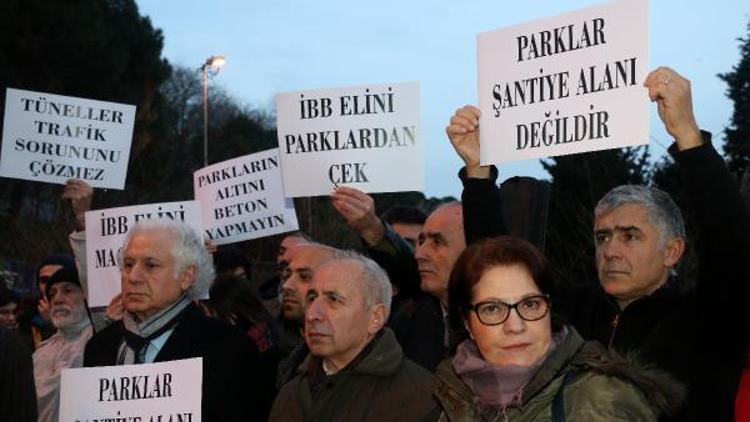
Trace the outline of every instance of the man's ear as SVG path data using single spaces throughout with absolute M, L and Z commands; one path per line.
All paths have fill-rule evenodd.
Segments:
M 664 252 L 664 265 L 667 267 L 674 267 L 679 261 L 685 251 L 685 240 L 682 238 L 675 238 L 668 241 L 665 247 Z
M 382 329 L 386 322 L 386 308 L 384 304 L 375 305 L 368 324 L 368 333 L 373 335 Z
M 197 275 L 197 268 L 195 265 L 191 265 L 186 267 L 181 274 L 179 279 L 180 285 L 180 289 L 184 292 L 190 289 L 191 286 L 195 283 Z

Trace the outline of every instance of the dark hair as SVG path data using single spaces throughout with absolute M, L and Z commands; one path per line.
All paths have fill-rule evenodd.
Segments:
M 466 248 L 455 263 L 449 282 L 449 307 L 450 323 L 457 340 L 462 340 L 468 337 L 465 327 L 464 322 L 472 302 L 473 289 L 479 281 L 483 274 L 492 268 L 500 266 L 520 265 L 527 269 L 540 292 L 549 296 L 553 304 L 556 296 L 556 290 L 549 262 L 542 252 L 526 240 L 506 235 L 481 241 Z M 557 314 L 551 311 L 553 332 L 559 331 L 562 327 L 562 321 Z
M 230 274 L 221 274 L 216 277 L 209 291 L 209 298 L 204 304 L 212 311 L 214 317 L 235 326 L 243 332 L 247 332 L 254 327 L 263 327 L 271 344 L 278 345 L 279 333 L 276 322 L 257 295 L 249 281 Z
M 250 262 L 240 248 L 233 245 L 220 245 L 217 249 L 213 256 L 214 264 L 217 274 L 220 274 L 231 271 L 238 267 L 242 267 L 245 272 L 247 277 L 249 278 L 251 273 L 251 267 Z
M 381 219 L 385 222 L 391 225 L 395 223 L 410 224 L 424 224 L 427 217 L 426 213 L 417 207 L 397 205 L 388 209 L 381 215 Z

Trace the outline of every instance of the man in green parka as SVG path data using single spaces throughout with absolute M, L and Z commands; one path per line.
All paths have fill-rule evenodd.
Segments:
M 311 352 L 298 369 L 296 375 L 280 392 L 274 404 L 269 421 L 411 421 L 434 420 L 438 417 L 437 404 L 431 396 L 433 378 L 431 374 L 405 357 L 392 331 L 383 327 L 388 318 L 392 293 L 390 283 L 384 271 L 371 260 L 353 252 L 341 252 L 333 259 L 321 265 L 315 273 L 305 301 L 305 340 Z

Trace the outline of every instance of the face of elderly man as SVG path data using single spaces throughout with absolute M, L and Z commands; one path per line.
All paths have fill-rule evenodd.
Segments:
M 353 260 L 342 259 L 328 262 L 320 266 L 314 276 L 306 298 L 305 323 L 305 340 L 313 355 L 323 358 L 329 370 L 338 371 L 352 361 L 382 327 L 385 321 L 385 306 L 381 304 L 367 305 L 366 289 L 361 279 L 362 265 Z
M 302 324 L 304 320 L 304 308 L 305 298 L 315 271 L 320 265 L 331 257 L 335 250 L 329 247 L 321 245 L 304 244 L 291 247 L 286 254 L 289 260 L 288 264 L 282 275 L 282 314 L 284 318 Z
M 416 250 L 415 257 L 417 261 L 421 282 L 420 286 L 422 290 L 440 299 L 441 303 L 447 306 L 447 297 L 448 283 L 453 266 L 461 253 L 466 247 L 463 226 L 463 210 L 461 204 L 452 204 L 436 209 L 428 218 L 419 237 L 419 244 Z
M 48 297 L 50 304 L 50 318 L 55 328 L 62 329 L 77 324 L 83 320 L 86 316 L 83 291 L 79 285 L 69 282 L 59 282 L 54 284 L 49 288 Z
M 121 273 L 122 301 L 126 310 L 142 320 L 146 319 L 174 302 L 189 289 L 195 280 L 196 274 L 196 266 L 190 266 L 178 272 L 177 263 L 173 255 L 174 241 L 173 235 L 169 231 L 157 229 L 138 233 L 132 237 L 123 254 Z

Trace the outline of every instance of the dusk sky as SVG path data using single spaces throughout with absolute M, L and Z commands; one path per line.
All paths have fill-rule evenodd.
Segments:
M 137 0 L 141 14 L 150 16 L 153 25 L 163 31 L 165 40 L 163 55 L 173 64 L 197 68 L 212 54 L 226 54 L 229 62 L 212 83 L 223 86 L 228 93 L 245 105 L 271 110 L 275 109 L 274 96 L 279 92 L 382 83 L 419 82 L 421 86 L 421 120 L 425 154 L 426 192 L 428 196 L 460 195 L 460 183 L 455 175 L 461 164 L 443 130 L 456 107 L 477 102 L 475 34 L 605 3 L 601 1 L 574 0 L 562 2 L 535 0 L 516 2 L 483 0 L 458 2 L 416 0 L 364 2 L 324 0 L 309 2 L 280 0 L 267 2 L 232 0 L 201 1 Z M 692 81 L 694 106 L 699 125 L 721 139 L 732 114 L 732 103 L 725 97 L 726 86 L 716 75 L 730 70 L 739 60 L 738 38 L 747 36 L 747 26 L 750 19 L 750 2 L 735 0 L 721 2 L 664 0 L 650 0 L 650 69 L 667 64 Z M 516 175 L 548 177 L 536 159 L 522 162 L 503 164 L 500 168 L 501 180 Z M 670 143 L 653 106 L 651 116 L 651 153 L 658 158 Z

